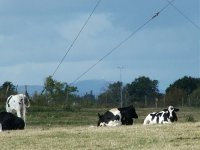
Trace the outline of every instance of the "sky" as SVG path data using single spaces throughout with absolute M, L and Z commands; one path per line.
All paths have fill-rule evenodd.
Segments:
M 0 0 L 0 84 L 2 85 L 5 81 L 9 81 L 16 85 L 43 85 L 46 77 L 52 75 L 58 65 L 94 8 L 98 0 Z M 120 71 L 119 67 L 124 67 L 121 70 L 121 81 L 125 83 L 130 83 L 140 76 L 146 76 L 153 80 L 158 80 L 160 89 L 164 90 L 176 80 L 185 76 L 200 77 L 200 30 L 185 18 L 175 9 L 171 6 L 169 6 L 150 22 L 138 31 L 129 39 L 89 71 L 81 77 L 78 81 L 96 79 L 111 81 L 120 81 Z M 122 41 L 152 17 L 168 3 L 166 0 L 101 0 L 101 1 L 83 30 L 53 77 L 57 81 L 72 83 L 83 73 L 107 54 Z M 173 3 L 180 11 L 197 25 L 200 26 L 200 0 L 175 0 Z

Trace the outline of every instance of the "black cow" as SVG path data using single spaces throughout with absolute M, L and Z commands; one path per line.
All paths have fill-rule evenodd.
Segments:
M 164 124 L 171 123 L 178 120 L 177 116 L 175 112 L 180 110 L 177 108 L 175 108 L 172 106 L 167 107 L 169 108 L 163 109 L 163 111 L 157 112 L 155 112 L 148 114 L 146 118 L 145 119 L 143 124 L 145 125 L 150 124 Z
M 23 119 L 18 117 L 11 113 L 7 112 L 1 112 L 0 115 L 0 131 L 9 130 L 15 130 L 20 129 L 20 130 L 24 129 L 25 125 L 25 123 Z
M 127 106 L 129 107 L 118 108 L 114 108 L 106 112 L 102 115 L 101 115 L 98 113 L 99 120 L 98 121 L 97 126 L 112 126 L 127 125 L 131 125 L 133 124 L 133 120 L 134 118 L 138 118 L 138 115 L 137 115 L 134 107 L 132 106 Z

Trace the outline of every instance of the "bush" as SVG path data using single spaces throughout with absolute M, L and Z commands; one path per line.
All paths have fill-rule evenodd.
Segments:
M 185 117 L 186 122 L 195 122 L 195 120 L 192 114 L 186 115 L 186 119 Z

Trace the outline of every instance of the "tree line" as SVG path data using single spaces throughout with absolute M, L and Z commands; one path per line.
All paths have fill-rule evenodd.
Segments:
M 92 106 L 105 106 L 109 107 L 112 106 L 116 107 L 120 107 L 121 101 L 122 99 L 122 105 L 125 106 L 132 105 L 140 107 L 163 107 L 168 105 L 181 106 L 200 106 L 200 78 L 196 78 L 188 76 L 185 76 L 175 81 L 166 88 L 165 93 L 160 92 L 158 88 L 159 83 L 158 80 L 153 80 L 145 76 L 141 76 L 135 79 L 130 83 L 124 85 L 119 81 L 109 84 L 103 92 L 97 96 L 94 95 L 92 91 L 90 91 L 83 96 L 77 95 L 78 88 L 70 85 L 64 82 L 60 82 L 54 79 L 49 75 L 45 80 L 44 86 L 44 90 L 40 93 L 35 92 L 31 99 L 32 103 L 38 105 L 54 105 L 61 104 L 64 106 L 85 106 L 83 107 Z M 0 101 L 5 103 L 6 98 L 10 95 L 18 93 L 17 87 L 12 84 L 12 82 L 6 81 L 0 87 Z

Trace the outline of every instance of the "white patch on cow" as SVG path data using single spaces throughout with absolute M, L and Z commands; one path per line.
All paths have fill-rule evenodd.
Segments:
M 21 118 L 25 121 L 26 108 L 30 106 L 30 103 L 28 99 L 28 105 L 25 104 L 25 99 L 27 98 L 26 95 L 22 94 L 18 94 L 16 95 L 12 95 L 7 98 L 6 105 L 6 111 L 9 112 L 13 113 L 17 113 L 17 116 Z
M 120 126 L 122 124 L 121 121 L 121 115 L 120 111 L 116 108 L 112 108 L 114 109 L 109 110 L 112 114 L 113 112 L 113 115 L 117 116 L 118 115 L 119 116 L 119 120 L 116 120 L 112 121 L 113 120 L 110 121 L 106 124 L 104 125 L 111 127 Z
M 119 120 L 109 121 L 107 125 L 106 123 L 106 126 L 110 127 L 114 127 L 119 126 L 123 123 L 121 123 L 121 119 Z
M 101 127 L 106 126 L 111 127 L 120 126 L 122 124 L 121 121 L 121 115 L 120 111 L 116 108 L 112 108 L 114 109 L 110 109 L 109 112 L 110 112 L 115 116 L 119 116 L 117 120 L 110 120 L 108 123 L 102 122 L 98 125 Z
M 171 115 L 173 114 L 171 113 L 174 111 L 174 107 L 173 106 L 169 106 L 168 109 L 168 110 L 170 114 L 169 118 L 174 116 Z
M 101 122 L 99 126 L 102 127 L 106 126 L 109 127 L 113 127 L 120 126 L 122 124 L 120 120 L 115 120 L 113 121 L 109 121 L 108 123 L 102 122 Z
M 106 123 L 105 122 L 101 122 L 99 126 L 102 127 L 106 126 Z
M 156 120 L 155 117 L 152 121 L 152 117 L 149 113 L 145 119 L 143 124 L 145 125 L 150 124 L 156 124 Z M 154 113 L 150 113 L 152 114 L 156 114 L 156 112 L 152 112 Z
M 114 114 L 112 115 L 116 115 L 114 116 L 119 115 L 121 119 L 121 113 L 120 112 L 117 108 L 113 108 L 113 109 L 108 110 L 112 113 Z

